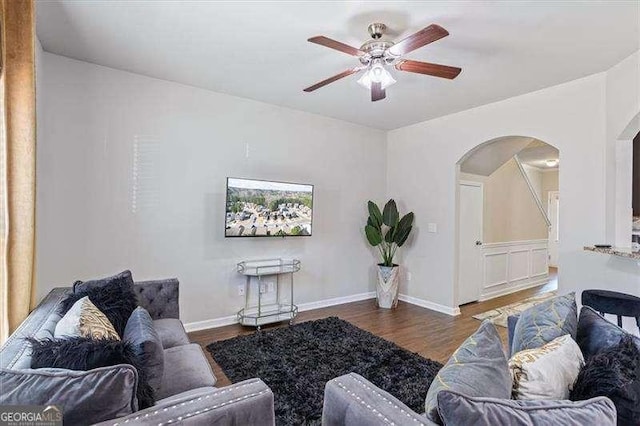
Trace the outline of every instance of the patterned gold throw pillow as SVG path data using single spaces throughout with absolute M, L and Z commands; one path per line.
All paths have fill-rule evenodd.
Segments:
M 121 340 L 113 326 L 106 316 L 92 303 L 88 296 L 78 300 L 57 324 L 54 333 L 54 338 L 65 337 L 87 337 L 97 339 L 108 339 Z
M 582 353 L 576 342 L 567 333 L 538 348 L 524 350 L 517 353 L 509 360 L 509 368 L 513 380 L 512 395 L 513 399 L 538 400 L 565 400 L 569 398 L 569 392 L 585 362 Z

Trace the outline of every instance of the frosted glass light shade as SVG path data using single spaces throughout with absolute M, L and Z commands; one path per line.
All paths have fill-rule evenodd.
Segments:
M 396 81 L 389 72 L 385 69 L 383 65 L 376 64 L 365 71 L 358 81 L 359 84 L 366 88 L 370 90 L 372 82 L 380 82 L 383 89 L 397 82 Z

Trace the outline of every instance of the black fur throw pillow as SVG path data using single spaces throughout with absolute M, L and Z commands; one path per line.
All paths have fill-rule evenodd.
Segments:
M 117 333 L 122 337 L 127 322 L 131 314 L 136 308 L 138 304 L 137 296 L 133 288 L 134 284 L 130 271 L 126 271 L 115 276 L 100 280 L 85 283 L 77 282 L 74 285 L 74 292 L 61 302 L 60 309 L 60 314 L 64 315 L 72 306 L 76 302 L 87 295 L 91 301 L 100 311 L 104 313 L 114 327 Z
M 602 350 L 588 359 L 579 374 L 570 394 L 570 399 L 574 401 L 583 400 L 598 396 L 605 396 L 612 400 L 617 410 L 618 425 L 640 425 L 640 351 L 636 345 L 632 336 L 628 335 L 623 337 L 619 344 Z
M 137 358 L 134 349 L 130 343 L 116 340 L 101 340 L 84 337 L 72 337 L 74 338 L 40 340 L 29 338 L 32 350 L 31 368 L 60 368 L 74 370 L 86 371 L 96 368 L 124 364 L 132 365 L 138 371 L 138 386 L 136 392 L 139 409 L 147 408 L 154 405 L 155 401 L 154 390 L 149 384 L 144 370 L 141 366 L 141 360 Z

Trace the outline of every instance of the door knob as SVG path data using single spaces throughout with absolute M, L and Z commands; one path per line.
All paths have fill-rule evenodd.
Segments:
M 482 241 L 477 240 L 475 243 L 476 246 L 481 246 L 483 244 Z

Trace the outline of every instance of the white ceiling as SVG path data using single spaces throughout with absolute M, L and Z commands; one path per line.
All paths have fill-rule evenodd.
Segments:
M 559 160 L 559 150 L 552 146 L 534 138 L 518 136 L 507 136 L 505 137 L 497 138 L 477 147 L 466 155 L 459 163 L 461 172 L 484 176 L 489 176 L 508 161 L 517 155 L 518 160 L 521 164 L 544 170 L 558 170 L 559 163 L 551 167 L 546 164 L 547 160 Z
M 559 163 L 550 167 L 547 163 L 547 161 L 554 160 L 559 161 L 559 150 L 556 148 L 543 142 L 536 140 L 530 144 L 524 149 L 517 153 L 518 158 L 522 164 L 528 165 L 534 167 L 547 170 L 550 169 L 558 169 Z
M 460 163 L 460 170 L 465 173 L 487 176 L 491 174 L 533 142 L 535 139 L 529 137 L 515 136 L 510 136 L 506 137 L 502 137 L 481 145 L 477 147 L 464 158 Z
M 37 3 L 37 34 L 46 51 L 94 63 L 328 116 L 381 129 L 392 129 L 536 90 L 605 70 L 639 49 L 640 2 L 636 0 L 622 1 L 415 2 L 289 2 L 261 1 L 240 2 L 106 1 L 66 1 L 46 0 Z M 450 32 L 450 36 L 409 54 L 408 58 L 458 66 L 464 71 L 453 81 L 415 74 L 392 71 L 399 82 L 387 90 L 387 99 L 372 104 L 368 92 L 356 83 L 357 76 L 351 76 L 311 93 L 303 93 L 302 88 L 358 64 L 357 59 L 305 41 L 311 36 L 324 35 L 357 47 L 369 38 L 365 27 L 373 21 L 385 22 L 392 30 L 391 39 L 398 40 L 432 23 L 440 24 Z

